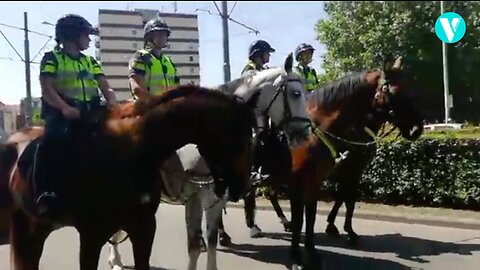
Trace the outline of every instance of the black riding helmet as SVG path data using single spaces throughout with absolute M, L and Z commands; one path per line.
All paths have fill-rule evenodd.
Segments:
M 255 54 L 265 52 L 271 52 L 271 53 L 275 52 L 275 49 L 271 47 L 271 45 L 267 42 L 263 40 L 257 40 L 250 45 L 249 50 L 249 56 L 250 58 L 254 56 Z
M 146 39 L 147 35 L 148 34 L 155 31 L 167 31 L 169 37 L 171 32 L 169 27 L 161 18 L 157 17 L 149 21 L 145 24 L 144 31 L 144 39 Z
M 305 43 L 301 43 L 303 44 L 298 45 L 295 51 L 295 58 L 298 62 L 301 53 L 308 50 L 315 51 L 315 49 L 310 45 Z
M 92 35 L 98 35 L 98 30 L 91 25 L 86 19 L 78 15 L 72 14 L 67 14 L 59 19 L 56 24 L 55 29 L 55 39 L 58 41 L 77 41 L 81 33 L 85 32 Z

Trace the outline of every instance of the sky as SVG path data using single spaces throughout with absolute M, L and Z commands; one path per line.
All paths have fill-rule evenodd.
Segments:
M 320 74 L 321 70 L 321 57 L 325 52 L 324 47 L 317 41 L 314 28 L 317 21 L 326 17 L 323 7 L 323 2 L 304 2 L 298 1 L 269 3 L 258 1 L 238 2 L 235 6 L 235 1 L 228 1 L 229 11 L 234 7 L 230 17 L 260 31 L 260 35 L 255 35 L 243 27 L 232 22 L 229 23 L 230 51 L 230 58 L 232 79 L 238 77 L 247 59 L 248 47 L 256 39 L 266 39 L 277 51 L 271 56 L 269 66 L 282 66 L 288 53 L 293 52 L 298 44 L 304 42 L 309 43 L 316 48 L 312 65 Z M 41 22 L 55 23 L 58 18 L 67 13 L 73 13 L 83 16 L 95 26 L 98 22 L 98 9 L 108 9 L 131 10 L 136 8 L 151 9 L 157 9 L 164 12 L 173 12 L 173 1 L 130 2 L 126 1 L 114 2 L 87 2 L 83 1 L 71 2 L 29 2 L 3 2 L 0 11 L 0 23 L 16 26 L 23 27 L 23 12 L 28 12 L 28 29 L 49 35 L 54 35 L 54 27 Z M 177 13 L 198 14 L 200 49 L 200 55 L 201 85 L 206 86 L 218 85 L 223 82 L 223 57 L 222 22 L 212 1 L 177 1 Z M 25 65 L 4 38 L 0 35 L 0 72 L 2 80 L 0 90 L 0 101 L 7 104 L 18 104 L 21 98 L 26 97 L 25 76 Z M 45 50 L 38 52 L 49 39 L 46 37 L 29 33 L 30 57 L 37 63 L 31 64 L 32 97 L 39 97 L 41 92 L 38 79 L 39 71 L 38 63 L 41 59 Z M 0 25 L 0 29 L 23 58 L 24 52 L 24 31 L 10 28 Z M 85 53 L 94 56 L 95 52 L 94 37 L 89 48 Z M 56 43 L 52 40 L 45 45 L 48 52 Z M 211 14 L 196 9 L 203 10 L 209 10 Z M 217 1 L 219 8 L 221 1 Z

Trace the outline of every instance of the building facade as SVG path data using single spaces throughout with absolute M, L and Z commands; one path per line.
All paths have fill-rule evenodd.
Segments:
M 185 84 L 189 83 L 200 84 L 199 45 L 199 39 L 197 15 L 173 13 L 160 13 L 156 10 L 149 10 L 137 9 L 133 11 L 115 10 L 99 10 L 99 36 L 96 41 L 96 59 L 100 61 L 112 88 L 116 91 L 117 100 L 123 100 L 131 98 L 131 93 L 128 84 L 128 63 L 136 51 L 144 46 L 143 37 L 143 28 L 146 22 L 158 15 L 167 22 L 172 32 L 169 39 L 168 46 L 165 50 L 166 54 L 171 57 L 176 66 L 181 83 Z
M 6 105 L 1 102 L 0 103 L 0 132 L 3 139 L 6 136 L 13 133 L 13 132 L 17 131 L 18 128 L 17 117 L 20 113 L 20 110 L 19 105 Z

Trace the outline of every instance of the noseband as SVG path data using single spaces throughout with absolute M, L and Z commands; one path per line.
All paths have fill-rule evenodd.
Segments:
M 284 115 L 283 119 L 281 121 L 278 125 L 279 129 L 283 130 L 285 125 L 292 122 L 305 122 L 310 125 L 311 122 L 309 118 L 300 117 L 292 116 L 292 111 L 290 105 L 288 101 L 288 95 L 287 86 L 289 82 L 297 82 L 301 83 L 303 82 L 299 79 L 288 78 L 288 79 L 282 82 L 277 88 L 273 96 L 266 109 L 262 113 L 266 120 L 268 117 L 268 113 L 273 104 L 280 94 L 283 95 Z M 297 97 L 301 97 L 302 94 L 299 90 L 294 93 Z M 291 134 L 292 138 L 296 134 Z

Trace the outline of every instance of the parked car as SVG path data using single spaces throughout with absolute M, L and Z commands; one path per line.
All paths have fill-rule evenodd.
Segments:
M 430 124 L 424 125 L 424 130 L 429 131 L 450 130 L 459 130 L 463 128 L 464 126 L 464 124 L 460 123 L 439 123 L 437 124 Z

